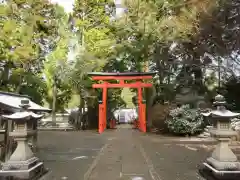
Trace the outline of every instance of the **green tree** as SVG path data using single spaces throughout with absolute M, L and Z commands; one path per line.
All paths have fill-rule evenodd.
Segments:
M 52 118 L 54 122 L 56 119 L 56 111 L 60 111 L 62 112 L 67 105 L 71 98 L 72 92 L 71 87 L 69 83 L 65 81 L 68 71 L 68 62 L 69 44 L 69 40 L 72 35 L 68 21 L 69 17 L 65 13 L 63 8 L 57 7 L 56 12 L 58 14 L 57 23 L 58 23 L 57 40 L 55 40 L 56 45 L 52 51 L 46 56 L 46 60 L 44 64 L 44 69 L 43 73 L 45 77 L 47 89 L 47 93 L 46 100 L 52 110 Z
M 174 80 L 182 67 L 182 66 L 185 61 L 184 57 L 181 58 L 182 64 L 175 64 L 176 59 L 177 60 L 180 53 L 176 54 L 176 47 L 172 51 L 171 46 L 175 44 L 180 47 L 183 42 L 188 43 L 199 33 L 199 26 L 201 18 L 207 14 L 210 14 L 218 6 L 218 1 L 187 1 L 183 0 L 177 1 L 173 0 L 151 1 L 130 1 L 123 1 L 128 12 L 114 22 L 113 29 L 114 29 L 119 43 L 116 49 L 118 58 L 120 56 L 124 64 L 128 64 L 129 70 L 136 71 L 145 71 L 148 69 L 157 71 L 158 81 L 155 81 L 155 85 L 157 92 L 167 100 L 172 100 L 174 97 L 174 89 L 177 85 Z M 113 69 L 115 64 L 117 64 L 113 59 L 111 66 Z M 147 97 L 147 105 L 149 100 L 154 98 Z
M 54 47 L 56 43 L 55 39 L 57 39 L 57 30 L 59 14 L 56 11 L 57 6 L 52 4 L 46 0 L 10 0 L 5 3 L 0 4 L 0 24 L 1 26 L 0 31 L 1 35 L 0 40 L 0 49 L 1 53 L 0 57 L 2 70 L 1 71 L 1 90 L 12 91 L 31 95 L 36 102 L 41 103 L 43 102 L 44 93 L 46 92 L 46 87 L 42 78 L 41 73 L 45 59 L 45 57 Z M 37 87 L 32 89 L 30 92 L 28 87 Z
M 115 44 L 115 40 L 114 35 L 109 27 L 110 21 L 110 16 L 106 10 L 106 5 L 112 5 L 112 1 L 99 0 L 101 1 L 93 0 L 76 0 L 75 2 L 73 15 L 72 22 L 74 27 L 73 29 L 76 33 L 75 39 L 77 43 L 77 48 L 75 48 L 75 54 L 76 60 L 70 74 L 71 80 L 70 78 L 71 83 L 75 90 L 79 95 L 81 100 L 80 101 L 79 109 L 83 109 L 85 102 L 87 102 L 88 106 L 88 110 L 89 114 L 94 115 L 93 111 L 97 110 L 96 106 L 98 102 L 97 100 L 100 95 L 98 91 L 92 91 L 91 89 L 92 80 L 88 77 L 86 75 L 87 72 L 98 71 L 102 71 L 106 64 L 110 58 L 114 53 L 113 48 L 112 48 Z M 89 120 L 94 120 L 97 118 L 89 118 Z M 89 124 L 96 124 L 95 122 L 89 122 Z M 82 115 L 80 112 L 80 119 Z

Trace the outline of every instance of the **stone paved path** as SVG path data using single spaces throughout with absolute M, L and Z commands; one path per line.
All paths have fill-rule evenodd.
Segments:
M 115 131 L 114 136 L 111 141 L 107 144 L 103 151 L 100 153 L 98 158 L 93 165 L 89 172 L 85 177 L 86 180 L 98 180 L 102 179 L 107 180 L 130 180 L 135 177 L 140 177 L 145 180 L 152 180 L 151 175 L 149 171 L 149 164 L 146 160 L 144 152 L 140 151 L 142 150 L 141 146 L 139 142 L 136 138 L 137 133 L 133 130 L 124 128 L 120 128 Z
M 68 180 L 200 180 L 201 178 L 198 173 L 198 166 L 208 157 L 212 150 L 213 144 L 210 145 L 205 142 L 182 142 L 177 138 L 165 137 L 160 135 L 144 134 L 132 129 L 128 126 L 122 126 L 115 130 L 108 130 L 100 135 L 96 132 L 92 131 L 66 132 L 39 132 L 39 148 L 38 157 L 44 161 L 45 166 L 51 169 L 52 173 L 51 180 L 59 180 L 63 179 Z M 240 155 L 240 149 L 235 151 Z M 134 179 L 134 177 L 139 177 L 139 179 Z

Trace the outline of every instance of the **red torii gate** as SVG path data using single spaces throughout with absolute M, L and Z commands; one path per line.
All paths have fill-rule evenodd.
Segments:
M 147 88 L 152 87 L 152 83 L 145 83 L 141 81 L 143 80 L 152 79 L 153 75 L 156 73 L 152 72 L 142 72 L 140 73 L 136 72 L 130 73 L 132 72 L 126 73 L 110 73 L 93 72 L 87 74 L 92 77 L 93 80 L 98 81 L 104 81 L 100 84 L 93 84 L 92 87 L 95 88 L 102 88 L 102 103 L 99 103 L 99 133 L 102 133 L 106 128 L 107 122 L 106 118 L 107 102 L 107 89 L 110 88 L 122 88 L 126 87 L 131 88 L 137 88 L 138 90 L 138 101 L 139 109 L 138 113 L 139 126 L 139 130 L 143 132 L 146 132 L 146 105 L 143 101 L 142 94 L 142 88 Z M 112 83 L 106 82 L 109 80 L 116 80 L 119 82 L 117 83 Z M 125 81 L 127 80 L 134 80 L 137 82 L 130 83 L 126 83 Z

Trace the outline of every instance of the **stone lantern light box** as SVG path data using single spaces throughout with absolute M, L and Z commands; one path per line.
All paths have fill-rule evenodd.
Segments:
M 213 123 L 213 127 L 210 131 L 211 135 L 218 140 L 218 143 L 216 147 L 211 156 L 207 160 L 207 162 L 203 164 L 204 166 L 204 170 L 208 170 L 212 176 L 218 179 L 228 179 L 230 175 L 232 177 L 229 179 L 240 179 L 240 163 L 237 158 L 237 157 L 229 147 L 228 145 L 232 137 L 237 135 L 237 132 L 233 131 L 231 128 L 231 119 L 236 117 L 240 115 L 240 113 L 235 113 L 230 111 L 226 109 L 225 105 L 226 105 L 225 99 L 222 95 L 218 95 L 215 97 L 215 101 L 213 105 L 217 108 L 207 113 L 202 113 L 202 115 L 211 119 Z
M 13 153 L 10 157 L 8 161 L 2 163 L 2 169 L 0 172 L 0 177 L 11 177 L 19 179 L 36 179 L 36 177 L 40 177 L 45 172 L 42 161 L 41 163 L 38 158 L 34 156 L 34 154 L 30 148 L 28 144 L 28 137 L 33 135 L 34 134 L 36 130 L 33 130 L 33 123 L 42 117 L 42 115 L 39 115 L 27 110 L 28 106 L 28 102 L 23 100 L 21 105 L 22 107 L 21 112 L 17 112 L 13 114 L 9 115 L 2 115 L 3 118 L 7 120 L 11 120 L 15 123 L 14 130 L 10 132 L 9 136 L 12 136 L 17 143 L 17 147 Z

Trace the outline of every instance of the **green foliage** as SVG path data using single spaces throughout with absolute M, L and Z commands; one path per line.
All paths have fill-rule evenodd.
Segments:
M 127 104 L 121 96 L 123 92 L 123 90 L 121 89 L 109 89 L 108 92 L 107 104 L 108 108 L 112 112 L 117 109 L 122 107 L 126 107 L 127 105 Z
M 92 62 L 90 63 L 93 65 L 97 63 L 99 67 L 103 67 L 106 62 L 108 56 L 110 56 L 112 50 L 111 46 L 115 44 L 114 37 L 109 28 L 110 16 L 106 14 L 105 9 L 105 5 L 110 2 L 104 0 L 100 1 L 94 0 L 90 0 L 84 1 L 80 0 L 76 0 L 75 3 L 73 16 L 74 16 L 75 25 L 78 30 L 80 37 L 79 42 L 82 46 L 84 53 L 91 54 L 92 57 L 89 57 Z
M 24 80 L 25 83 L 22 83 L 21 88 L 20 86 L 19 93 L 21 94 L 25 94 L 31 97 L 32 100 L 38 104 L 43 105 L 44 103 L 44 98 L 47 92 L 47 88 L 46 84 L 44 80 L 41 76 L 41 74 L 35 75 L 37 74 L 25 73 L 27 75 L 24 75 L 25 79 Z M 13 77 L 12 77 L 13 79 L 15 78 Z M 12 83 L 11 79 L 10 80 Z
M 129 108 L 134 108 L 134 105 L 132 101 L 132 98 L 135 94 L 131 92 L 129 88 L 123 88 L 121 95 L 123 100 L 126 102 L 126 107 Z
M 190 106 L 188 105 L 184 105 L 179 108 L 174 109 L 170 111 L 169 116 L 170 116 L 166 121 L 169 131 L 175 134 L 182 135 L 193 135 L 202 131 L 203 119 L 202 115 L 201 115 L 199 110 L 195 109 L 190 109 Z
M 176 51 L 176 47 L 173 52 L 170 48 L 174 41 L 181 48 L 183 43 L 189 44 L 192 39 L 198 35 L 201 29 L 199 29 L 200 22 L 204 16 L 212 13 L 218 6 L 218 0 L 214 1 L 187 1 L 183 0 L 177 1 L 168 1 L 164 0 L 156 1 L 137 1 L 132 0 L 128 1 L 125 1 L 125 6 L 128 11 L 114 23 L 115 31 L 120 45 L 116 46 L 116 56 L 121 58 L 121 63 L 113 61 L 109 67 L 119 69 L 117 65 L 122 63 L 126 66 L 130 67 L 130 71 L 143 71 L 151 67 L 151 70 L 158 72 L 158 80 L 155 84 L 160 84 L 156 87 L 158 92 L 169 97 L 163 99 L 172 99 L 174 90 L 179 81 L 174 81 L 179 72 L 182 67 L 181 65 L 176 65 L 179 58 L 183 61 L 178 64 L 186 63 L 184 62 L 191 63 L 191 61 L 184 60 L 188 57 L 187 53 L 183 54 L 182 51 Z M 197 75 L 197 71 L 195 66 L 194 74 L 196 77 L 197 81 L 202 81 L 201 73 Z M 190 56 L 196 59 L 199 60 L 195 53 Z M 195 87 L 201 87 L 199 82 Z M 123 54 L 124 58 L 121 57 Z
M 224 85 L 223 90 L 225 91 L 224 96 L 226 99 L 226 100 L 230 107 L 229 108 L 234 111 L 239 111 L 240 109 L 240 101 L 238 89 L 240 88 L 239 78 L 237 77 L 233 77 L 229 79 Z
M 47 93 L 45 98 L 50 106 L 52 108 L 53 98 L 56 97 L 56 107 L 55 111 L 63 111 L 63 110 L 67 105 L 71 98 L 72 92 L 71 86 L 68 81 L 66 81 L 67 78 L 69 74 L 69 65 L 68 61 L 69 45 L 69 39 L 70 39 L 72 35 L 68 22 L 68 17 L 63 13 L 63 9 L 57 9 L 58 15 L 59 16 L 57 20 L 58 26 L 59 24 L 58 31 L 58 38 L 56 42 L 55 48 L 46 56 L 46 60 L 44 64 L 43 75 L 44 73 L 47 89 Z M 56 85 L 57 92 L 53 92 L 54 85 L 55 87 Z
M 95 98 L 100 96 L 100 92 L 95 90 L 95 93 L 90 92 L 91 86 L 93 82 L 86 74 L 93 71 L 103 71 L 105 66 L 113 52 L 112 47 L 115 43 L 114 35 L 109 27 L 110 20 L 110 16 L 106 13 L 105 9 L 105 5 L 110 2 L 103 0 L 100 1 L 96 0 L 87 0 L 89 1 L 81 0 L 76 0 L 74 7 L 73 17 L 71 20 L 74 27 L 75 36 L 72 38 L 75 43 L 75 47 L 73 50 L 75 58 L 75 61 L 73 65 L 69 70 L 69 74 L 68 78 L 69 82 L 76 92 L 81 94 L 81 96 L 89 96 L 87 101 L 89 106 L 96 105 L 97 98 Z M 109 100 L 111 104 L 116 102 Z M 110 91 L 109 94 L 113 94 Z
M 73 94 L 81 94 L 81 98 L 87 97 L 88 105 L 97 105 L 97 97 L 100 97 L 100 91 L 91 91 L 92 80 L 85 73 L 95 71 L 117 71 L 121 72 L 128 71 L 144 71 L 148 69 L 158 72 L 158 80 L 153 80 L 159 95 L 164 96 L 163 100 L 172 101 L 175 95 L 175 88 L 185 83 L 191 86 L 200 87 L 206 91 L 202 86 L 207 86 L 212 90 L 216 81 L 216 76 L 213 72 L 210 77 L 204 78 L 203 69 L 200 65 L 197 69 L 194 65 L 211 64 L 211 61 L 205 62 L 205 53 L 207 52 L 214 56 L 231 58 L 234 63 L 238 58 L 232 58 L 233 54 L 237 57 L 239 49 L 237 40 L 239 35 L 239 14 L 232 16 L 239 6 L 237 0 L 232 0 L 227 3 L 216 0 L 212 1 L 208 0 L 201 1 L 189 0 L 152 0 L 144 1 L 127 0 L 123 2 L 128 11 L 116 20 L 110 21 L 111 14 L 114 7 L 112 0 L 75 0 L 74 13 L 68 16 L 60 6 L 52 4 L 47 0 L 9 0 L 4 4 L 0 4 L 0 67 L 0 90 L 13 91 L 32 96 L 35 101 L 41 104 L 45 98 L 51 106 L 53 95 L 53 86 L 56 82 L 57 90 L 57 109 L 62 110 L 69 102 Z M 121 91 L 114 89 L 108 92 L 109 106 L 114 108 L 124 105 L 124 101 L 121 97 Z M 175 49 L 170 48 L 174 41 L 178 45 Z M 233 86 L 227 85 L 230 93 Z M 229 95 L 227 99 L 235 99 Z
M 47 0 L 10 0 L 5 3 L 0 4 L 0 31 L 1 35 L 0 40 L 0 49 L 1 73 L 1 89 L 7 91 L 13 91 L 24 94 L 30 95 L 33 99 L 35 101 L 41 104 L 47 91 L 45 81 L 41 78 L 41 73 L 45 56 L 51 50 L 55 44 L 57 35 L 59 13 L 56 12 L 58 7 L 52 4 Z
M 68 108 L 74 108 L 78 107 L 80 103 L 80 99 L 78 98 L 80 98 L 78 94 L 73 94 L 70 101 L 69 100 Z
M 182 41 L 185 39 L 188 40 L 190 36 L 198 31 L 198 27 L 199 17 L 203 14 L 212 11 L 218 1 L 188 1 L 184 0 L 174 1 L 169 1 L 164 0 L 156 1 L 152 0 L 148 1 L 137 1 L 132 0 L 128 1 L 125 1 L 126 6 L 128 9 L 127 17 L 123 17 L 122 22 L 128 24 L 132 28 L 131 30 L 139 32 L 143 32 L 145 37 L 149 37 L 153 36 L 159 40 L 159 42 L 164 43 L 172 42 L 178 40 L 178 39 Z

